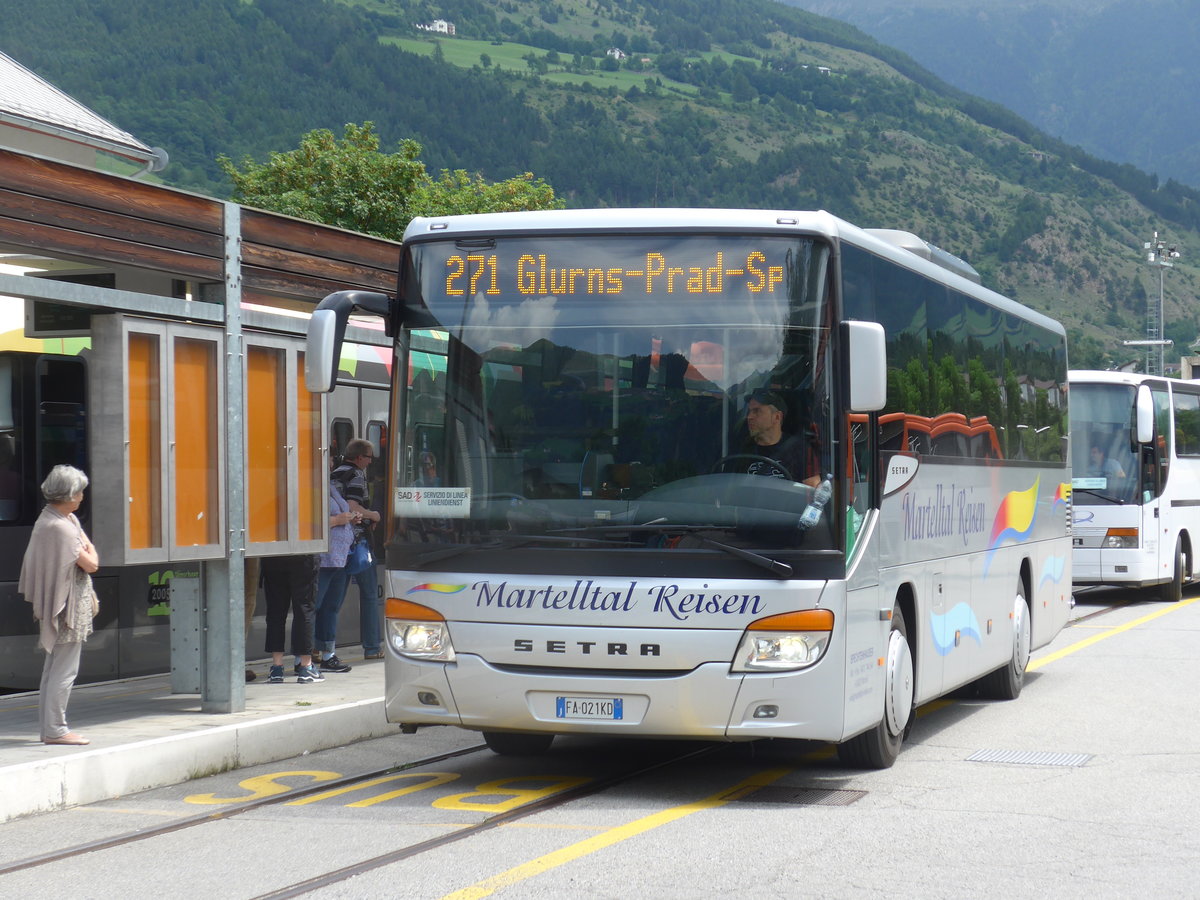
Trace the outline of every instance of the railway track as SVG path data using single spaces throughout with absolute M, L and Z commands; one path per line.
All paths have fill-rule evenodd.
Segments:
M 494 815 L 450 833 L 403 847 L 261 895 L 260 900 L 298 896 L 434 849 L 465 840 L 486 831 L 613 788 L 667 767 L 727 750 L 731 744 L 705 744 L 690 750 L 648 763 L 637 765 L 581 785 L 570 787 L 552 795 Z M 360 773 L 340 779 L 227 806 L 214 811 L 178 819 L 174 821 L 60 849 L 0 866 L 0 877 L 84 855 L 150 840 L 165 835 L 234 818 L 245 813 L 294 802 L 310 795 L 329 792 L 452 759 L 489 751 L 484 743 L 410 761 L 404 764 Z

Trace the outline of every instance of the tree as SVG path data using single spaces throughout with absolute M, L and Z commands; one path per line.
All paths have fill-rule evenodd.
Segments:
M 566 204 L 555 196 L 552 187 L 528 172 L 501 182 L 489 183 L 478 174 L 472 174 L 463 170 L 443 171 L 437 180 L 427 178 L 410 199 L 410 207 L 415 215 L 445 215 L 563 208 Z
M 224 155 L 217 160 L 234 185 L 233 200 L 247 205 L 399 241 L 412 216 L 537 209 L 560 208 L 565 204 L 556 198 L 552 187 L 529 173 L 492 184 L 463 170 L 445 171 L 435 181 L 420 160 L 421 145 L 412 139 L 402 140 L 396 153 L 383 153 L 372 122 L 346 124 L 341 141 L 325 128 L 306 133 L 295 150 L 270 154 L 268 161 L 261 164 L 247 156 L 239 167 Z

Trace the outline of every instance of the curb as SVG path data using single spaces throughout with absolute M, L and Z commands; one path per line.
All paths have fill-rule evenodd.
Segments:
M 107 800 L 154 788 L 178 784 L 198 777 L 294 757 L 297 745 L 309 750 L 321 750 L 397 733 L 397 725 L 386 721 L 382 696 L 321 709 L 309 710 L 264 719 L 216 726 L 186 733 L 75 753 L 0 769 L 0 824 L 19 817 Z M 314 717 L 321 717 L 320 728 L 314 727 Z

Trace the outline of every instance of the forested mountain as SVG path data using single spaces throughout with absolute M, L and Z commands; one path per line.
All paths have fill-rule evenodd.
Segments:
M 851 22 L 887 44 L 902 49 L 950 83 L 1013 109 L 1042 129 L 1103 158 L 1130 162 L 1152 173 L 1200 188 L 1200 70 L 1194 62 L 1200 41 L 1200 23 L 1193 0 L 1107 0 L 1080 4 L 1079 0 L 1007 0 L 1002 4 L 965 0 L 787 0 L 795 5 Z
M 419 140 L 429 170 L 464 168 L 497 180 L 529 171 L 547 180 L 570 205 L 709 205 L 824 208 L 864 226 L 909 229 L 973 262 L 988 284 L 1064 320 L 1073 333 L 1073 366 L 1124 360 L 1120 339 L 1143 336 L 1148 290 L 1157 295 L 1157 276 L 1142 263 L 1141 245 L 1155 229 L 1182 246 L 1181 265 L 1168 275 L 1167 335 L 1189 343 L 1198 334 L 1193 259 L 1200 261 L 1200 193 L 1124 166 L 1104 162 L 1048 137 L 1004 108 L 953 89 L 903 55 L 845 24 L 767 0 L 528 0 L 446 0 L 438 5 L 400 0 L 88 0 L 40 0 L 36 5 L 0 0 L 5 23 L 0 49 L 151 145 L 166 147 L 173 161 L 162 175 L 171 184 L 225 196 L 229 189 L 215 160 L 292 149 L 309 130 L 373 120 L 389 151 L 404 137 Z M 454 36 L 427 31 L 437 18 L 454 24 Z

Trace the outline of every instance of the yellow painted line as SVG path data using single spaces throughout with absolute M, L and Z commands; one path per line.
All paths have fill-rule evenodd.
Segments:
M 472 900 L 489 896 L 495 891 L 515 884 L 643 833 L 686 817 L 694 813 L 723 806 L 775 781 L 794 770 L 790 767 L 767 770 L 756 774 L 735 785 L 701 800 L 668 809 L 607 830 L 600 834 L 525 863 L 447 895 L 442 900 Z
M 1027 666 L 1027 671 L 1035 670 L 1085 648 L 1092 646 L 1100 641 L 1132 629 L 1172 612 L 1177 611 L 1200 601 L 1200 595 L 1168 605 L 1139 618 L 1097 634 L 1092 635 L 1036 660 L 1031 660 Z

